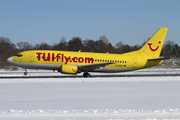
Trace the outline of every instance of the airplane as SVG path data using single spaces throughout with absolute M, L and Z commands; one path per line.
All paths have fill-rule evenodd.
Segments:
M 82 77 L 90 77 L 92 76 L 88 73 L 90 72 L 94 72 L 113 73 L 131 71 L 150 67 L 154 66 L 159 65 L 163 62 L 163 60 L 168 58 L 159 58 L 163 45 L 168 29 L 168 28 L 161 27 L 151 38 L 140 50 L 122 54 L 97 53 L 83 52 L 64 51 L 46 50 L 31 50 L 17 53 L 17 54 L 7 59 L 7 62 L 11 63 L 11 64 L 25 69 L 24 75 L 27 75 L 27 69 L 37 69 L 56 70 L 64 74 L 71 74 L 76 75 L 79 73 L 84 72 Z

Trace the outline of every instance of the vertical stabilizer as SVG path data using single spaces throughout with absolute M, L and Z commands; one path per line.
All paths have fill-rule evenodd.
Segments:
M 168 28 L 160 28 L 151 38 L 140 50 L 141 54 L 145 55 L 150 59 L 155 58 L 159 58 L 163 45 L 166 35 L 166 34 L 168 30 Z

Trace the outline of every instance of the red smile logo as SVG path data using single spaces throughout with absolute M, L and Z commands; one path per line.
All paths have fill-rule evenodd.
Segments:
M 75 72 L 78 70 L 73 68 L 72 67 L 72 71 Z
M 158 50 L 159 46 L 158 46 L 154 49 L 151 47 L 152 43 L 148 43 L 150 50 L 154 52 Z M 159 44 L 161 44 L 161 41 L 159 41 Z

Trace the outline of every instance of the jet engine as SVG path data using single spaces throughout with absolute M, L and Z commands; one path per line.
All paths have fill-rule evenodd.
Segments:
M 60 68 L 59 72 L 66 74 L 75 74 L 79 73 L 78 68 L 77 66 L 67 65 L 62 65 Z

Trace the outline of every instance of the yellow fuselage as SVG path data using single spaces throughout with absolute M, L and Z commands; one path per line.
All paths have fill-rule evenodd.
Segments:
M 57 70 L 59 69 L 61 65 L 72 65 L 76 66 L 87 65 L 97 64 L 106 63 L 113 63 L 106 66 L 108 68 L 116 68 L 116 70 L 111 69 L 110 71 L 104 71 L 107 72 L 118 72 L 144 68 L 149 67 L 160 64 L 163 60 L 159 60 L 155 62 L 151 62 L 147 63 L 147 57 L 139 54 L 141 53 L 137 51 L 124 54 L 116 54 L 98 53 L 78 52 L 59 51 L 45 50 L 30 50 L 32 51 L 27 51 L 18 53 L 18 54 L 23 56 L 13 56 L 13 61 L 14 63 L 18 63 L 20 67 L 33 69 L 37 68 L 42 69 L 48 69 Z

